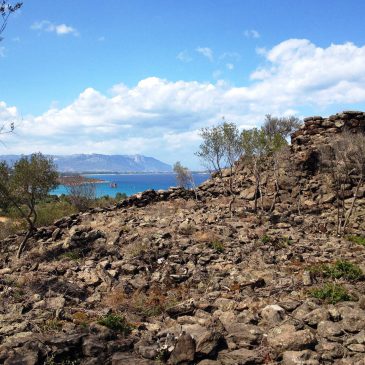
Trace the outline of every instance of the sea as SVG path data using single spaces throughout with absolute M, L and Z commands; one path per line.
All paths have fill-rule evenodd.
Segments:
M 119 192 L 124 193 L 128 196 L 150 189 L 159 190 L 165 190 L 173 186 L 177 186 L 176 179 L 176 175 L 172 173 L 143 173 L 138 174 L 83 174 L 85 177 L 98 179 L 104 181 L 96 184 L 96 196 L 101 197 L 107 195 L 114 197 Z M 196 187 L 211 177 L 209 173 L 193 173 L 193 177 Z M 67 188 L 63 185 L 60 185 L 50 193 L 55 195 L 68 194 Z

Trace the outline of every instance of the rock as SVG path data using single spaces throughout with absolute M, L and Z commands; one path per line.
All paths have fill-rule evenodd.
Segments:
M 89 336 L 83 339 L 82 350 L 84 355 L 90 357 L 97 356 L 105 353 L 105 343 L 95 336 Z
M 114 353 L 111 360 L 111 364 L 114 365 L 155 365 L 155 362 L 149 360 L 141 359 L 134 355 L 129 353 L 121 352 L 116 352 L 118 353 Z
M 308 286 L 312 285 L 312 277 L 310 272 L 308 271 L 304 271 L 302 275 L 302 279 L 303 283 L 304 286 Z
M 17 352 L 13 355 L 12 355 L 5 360 L 4 365 L 37 365 L 39 360 L 38 353 L 33 351 L 20 351 L 22 352 Z
M 231 351 L 220 351 L 218 358 L 222 365 L 249 365 L 262 364 L 263 358 L 258 354 L 255 351 L 241 348 L 237 350 Z
M 268 305 L 261 311 L 261 315 L 264 320 L 272 324 L 276 324 L 281 322 L 284 319 L 285 315 L 285 310 L 281 307 L 278 305 Z
M 194 299 L 190 299 L 186 301 L 178 304 L 172 307 L 169 307 L 166 311 L 166 313 L 170 315 L 171 317 L 175 318 L 182 315 L 192 314 L 195 308 L 195 304 Z
M 195 356 L 196 345 L 194 340 L 193 339 L 189 334 L 183 333 L 179 338 L 174 349 L 171 354 L 170 359 L 171 364 L 173 365 L 184 364 L 184 363 L 193 361 Z
M 272 330 L 268 333 L 267 340 L 269 345 L 279 353 L 286 351 L 300 351 L 306 349 L 313 348 L 317 341 L 313 333 L 308 329 L 296 331 L 295 327 L 289 324 L 285 324 Z
M 256 187 L 254 186 L 251 187 L 244 190 L 240 193 L 240 197 L 247 200 L 254 200 L 256 193 Z
M 325 338 L 330 338 L 334 336 L 340 336 L 344 333 L 339 322 L 323 321 L 322 321 L 318 324 L 317 331 L 317 335 L 318 335 Z
M 285 351 L 283 354 L 283 359 L 281 364 L 284 365 L 319 365 L 318 356 L 316 353 L 310 350 L 305 350 L 301 351 Z

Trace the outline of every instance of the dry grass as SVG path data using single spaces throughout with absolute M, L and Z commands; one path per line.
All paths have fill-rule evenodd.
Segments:
M 108 294 L 104 301 L 105 305 L 111 308 L 115 311 L 122 311 L 140 314 L 146 316 L 146 317 L 157 316 L 163 313 L 168 309 L 176 305 L 187 298 L 189 290 L 186 286 L 181 286 L 168 290 L 161 290 L 158 288 L 152 288 L 145 292 L 141 290 L 136 291 L 130 295 L 128 295 L 121 290 L 115 290 Z
M 219 240 L 219 238 L 214 232 L 210 231 L 198 231 L 193 234 L 193 238 L 196 242 L 201 243 L 208 243 L 210 242 Z

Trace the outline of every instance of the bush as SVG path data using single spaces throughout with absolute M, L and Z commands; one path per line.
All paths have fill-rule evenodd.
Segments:
M 126 320 L 125 317 L 121 316 L 117 314 L 110 314 L 105 316 L 98 321 L 98 323 L 116 332 L 123 333 L 121 334 L 128 335 L 131 331 L 131 327 Z
M 342 278 L 349 280 L 356 280 L 360 278 L 363 274 L 363 273 L 359 266 L 350 262 L 346 261 L 337 261 L 335 264 L 331 265 L 325 267 L 324 273 L 325 275 L 335 279 Z
M 365 238 L 364 236 L 356 235 L 350 235 L 346 237 L 348 238 L 347 239 L 352 242 L 357 244 L 365 246 Z
M 357 280 L 363 276 L 363 272 L 359 266 L 350 262 L 343 260 L 337 260 L 334 264 L 330 265 L 321 265 L 316 267 L 312 267 L 310 270 L 313 274 L 322 275 L 325 277 L 329 277 L 333 279 L 338 279 L 342 278 L 348 280 Z
M 215 250 L 220 253 L 224 252 L 224 246 L 222 242 L 216 240 L 211 242 L 208 244 L 208 248 L 209 247 Z
M 345 288 L 342 286 L 337 284 L 331 283 L 326 283 L 322 288 L 318 288 L 311 291 L 311 295 L 315 298 L 317 298 L 325 301 L 332 304 L 335 304 L 342 301 L 349 301 L 352 299 Z

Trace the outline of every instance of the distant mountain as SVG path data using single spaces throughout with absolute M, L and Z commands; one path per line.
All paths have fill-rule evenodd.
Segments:
M 173 167 L 154 158 L 141 155 L 114 155 L 92 154 L 75 154 L 73 155 L 56 155 L 52 156 L 59 172 L 106 172 L 104 173 L 113 172 L 171 172 Z M 21 157 L 18 155 L 0 155 L 0 161 L 4 160 L 11 165 Z

